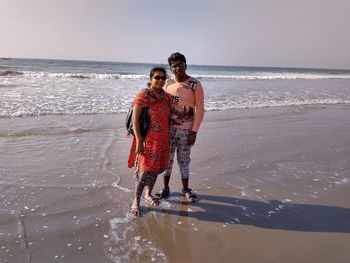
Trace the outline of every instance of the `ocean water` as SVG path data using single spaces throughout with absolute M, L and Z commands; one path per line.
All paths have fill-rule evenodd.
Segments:
M 48 115 L 107 114 L 112 113 L 125 113 L 137 91 L 145 86 L 148 80 L 149 71 L 155 64 L 79 61 L 22 59 L 0 59 L 0 117 L 18 117 Z M 312 69 L 269 68 L 188 65 L 188 74 L 197 78 L 202 82 L 205 93 L 205 110 L 210 111 L 219 111 L 240 108 L 278 107 L 295 105 L 350 104 L 350 71 L 338 70 Z M 167 68 L 169 74 L 171 73 L 167 65 L 162 65 Z

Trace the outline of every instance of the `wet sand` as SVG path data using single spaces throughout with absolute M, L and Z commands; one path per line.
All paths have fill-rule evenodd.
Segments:
M 191 185 L 199 197 L 199 203 L 186 203 L 180 194 L 181 186 L 177 168 L 174 172 L 170 185 L 172 193 L 169 199 L 162 202 L 159 207 L 148 207 L 142 202 L 143 217 L 135 219 L 128 214 L 134 184 L 130 170 L 125 167 L 130 140 L 126 138 L 123 128 L 124 115 L 48 116 L 41 117 L 0 119 L 0 262 L 217 262 L 349 262 L 350 224 L 350 136 L 350 107 L 344 106 L 271 108 L 217 112 L 207 112 L 192 154 L 191 175 Z M 162 177 L 158 179 L 156 190 L 161 186 Z

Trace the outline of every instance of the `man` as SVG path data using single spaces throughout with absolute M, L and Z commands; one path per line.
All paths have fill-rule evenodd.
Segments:
M 184 196 L 188 201 L 193 202 L 196 200 L 196 196 L 189 187 L 189 169 L 191 148 L 195 143 L 197 134 L 204 115 L 204 94 L 202 86 L 200 82 L 192 77 L 186 74 L 187 67 L 185 55 L 177 52 L 170 55 L 168 61 L 171 71 L 174 75 L 174 78 L 168 79 L 163 88 L 171 97 L 171 101 L 170 134 L 170 156 L 168 169 L 163 173 L 164 177 L 164 186 L 156 195 L 159 199 L 166 198 L 170 195 L 169 183 L 176 149 L 177 159 L 180 169 L 183 188 L 182 192 Z

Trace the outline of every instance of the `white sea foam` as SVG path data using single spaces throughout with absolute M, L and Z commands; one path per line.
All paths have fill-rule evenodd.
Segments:
M 105 241 L 106 251 L 107 257 L 114 262 L 140 262 L 138 261 L 146 262 L 154 260 L 158 262 L 166 262 L 166 258 L 164 254 L 161 249 L 156 246 L 151 240 L 148 240 L 136 234 L 132 222 L 135 218 L 129 214 L 123 218 L 114 218 L 109 221 L 110 227 L 108 235 L 105 235 L 106 243 Z
M 334 75 L 330 74 L 307 74 L 301 73 L 297 74 L 287 73 L 264 73 L 266 74 L 253 75 L 255 74 L 237 75 L 193 75 L 193 77 L 200 79 L 222 79 L 245 80 L 294 80 L 301 79 L 310 80 L 333 79 L 350 79 L 350 74 L 336 75 L 335 73 Z
M 86 79 L 145 79 L 149 78 L 145 75 L 141 74 L 122 74 L 114 73 L 116 74 L 100 73 L 59 73 L 45 72 L 41 72 L 25 71 L 23 72 L 18 72 L 18 75 L 30 78 L 65 78 Z
M 300 79 L 311 80 L 334 79 L 350 79 L 350 74 L 340 74 L 318 73 L 301 73 L 279 72 L 278 73 L 272 72 L 263 72 L 257 74 L 253 72 L 247 72 L 243 74 L 192 74 L 193 77 L 203 80 L 204 79 L 219 79 L 246 80 L 295 80 Z M 87 79 L 148 79 L 148 75 L 144 74 L 122 73 L 82 73 L 70 72 L 66 73 L 62 72 L 29 71 L 17 71 L 8 70 L 4 71 L 0 71 L 0 77 L 24 77 L 33 79 L 44 78 L 62 78 Z

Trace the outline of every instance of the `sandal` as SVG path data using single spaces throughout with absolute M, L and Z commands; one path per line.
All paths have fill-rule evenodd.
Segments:
M 165 198 L 165 199 L 169 197 L 170 196 L 170 192 L 169 188 L 164 188 L 166 187 L 162 188 L 159 192 L 160 193 L 156 193 L 155 196 L 157 199 L 161 199 Z
M 131 206 L 130 211 L 129 211 L 133 216 L 138 217 L 142 217 L 142 215 L 138 207 L 136 206 Z
M 151 195 L 147 197 L 144 197 L 143 200 L 149 205 L 154 206 L 158 206 L 159 204 L 159 200 Z
M 188 188 L 187 189 L 183 189 L 182 192 L 184 197 L 185 197 L 187 201 L 191 202 L 195 202 L 197 199 L 197 198 L 196 194 L 192 193 L 192 189 Z

